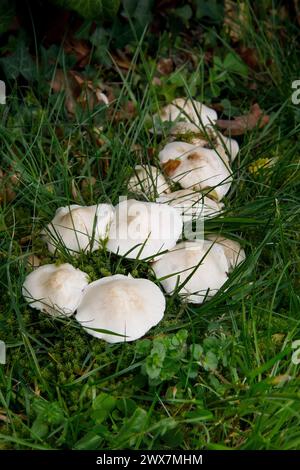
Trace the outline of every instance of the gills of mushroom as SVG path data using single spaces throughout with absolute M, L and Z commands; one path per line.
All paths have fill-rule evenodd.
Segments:
M 176 209 L 182 215 L 184 224 L 200 218 L 210 218 L 218 216 L 224 207 L 223 203 L 214 201 L 201 193 L 190 189 L 183 189 L 171 193 L 162 195 L 156 199 L 156 202 L 161 203 L 168 204 Z
M 166 129 L 171 135 L 190 133 L 200 133 L 205 127 L 214 125 L 217 119 L 217 112 L 198 101 L 186 98 L 179 98 L 174 100 L 168 105 L 163 108 L 159 113 L 155 114 L 153 118 L 154 122 L 154 129 L 151 129 L 152 133 L 155 129 L 156 132 L 161 133 L 165 123 L 167 124 Z
M 99 241 L 105 239 L 108 233 L 109 226 L 113 218 L 114 212 L 113 206 L 109 204 L 97 204 L 99 205 L 87 206 L 71 205 L 66 207 L 62 207 L 57 210 L 53 219 L 47 226 L 47 228 L 43 231 L 43 235 L 47 242 L 49 251 L 53 253 L 60 248 L 65 248 L 73 254 L 83 251 L 94 251 L 100 247 Z
M 158 195 L 170 192 L 169 186 L 165 178 L 158 168 L 152 166 L 148 166 L 136 165 L 134 169 L 134 173 L 129 180 L 128 185 L 128 190 L 133 193 L 138 194 L 142 194 L 150 198 L 154 198 Z
M 107 246 L 107 250 L 127 258 L 137 258 L 142 259 L 151 258 L 166 250 L 173 248 L 180 237 L 182 232 L 183 224 L 181 215 L 173 208 L 167 205 L 149 202 L 144 202 L 131 199 L 120 202 L 115 209 L 115 216 L 110 228 Z
M 86 289 L 85 294 L 76 314 L 76 319 L 84 328 L 88 333 L 96 337 L 104 340 L 110 343 L 114 343 L 128 341 L 133 341 L 145 335 L 145 333 L 160 322 L 163 317 L 165 308 L 165 299 L 163 294 L 159 288 L 151 281 L 144 279 L 135 279 L 122 275 L 114 275 L 92 282 Z M 95 330 L 107 330 L 101 332 Z
M 228 279 L 229 264 L 224 252 L 223 247 L 210 241 L 202 240 L 204 241 L 193 241 L 180 243 L 171 251 L 165 254 L 158 260 L 153 263 L 152 267 L 157 278 L 161 283 L 167 294 L 172 294 L 177 288 L 179 295 L 189 303 L 200 303 L 216 294 L 218 291 Z
M 36 269 L 27 276 L 23 284 L 22 293 L 24 297 L 31 307 L 54 316 L 64 315 L 69 316 L 73 314 L 81 301 L 84 290 L 89 282 L 87 274 L 67 263 L 57 266 L 53 264 L 49 264 L 41 266 Z
M 195 189 L 200 190 L 211 189 L 207 195 L 220 201 L 226 195 L 230 188 L 232 180 L 232 174 L 228 163 L 228 159 L 225 160 L 220 153 L 214 150 L 183 142 L 173 142 L 166 145 L 159 153 L 159 158 L 165 172 L 171 180 L 179 183 L 183 189 Z
M 220 235 L 216 235 L 210 234 L 212 235 L 207 235 L 207 239 L 223 247 L 223 249 L 228 261 L 230 271 L 232 270 L 245 260 L 246 255 L 244 250 L 238 242 L 230 239 L 225 238 Z

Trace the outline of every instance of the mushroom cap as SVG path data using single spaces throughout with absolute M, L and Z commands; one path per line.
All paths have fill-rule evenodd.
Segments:
M 225 160 L 221 153 L 214 150 L 183 142 L 173 142 L 167 144 L 159 153 L 160 160 L 167 175 L 174 181 L 178 182 L 183 188 L 190 189 L 192 188 L 200 190 L 212 188 L 212 195 L 215 194 L 216 199 L 219 201 L 226 195 L 230 188 L 232 179 L 231 171 L 228 165 L 228 158 Z
M 225 136 L 215 129 L 216 128 L 208 127 L 205 129 L 205 133 L 199 132 L 199 131 L 189 138 L 189 143 L 197 146 L 216 150 L 220 155 L 222 159 L 227 165 L 235 159 L 239 151 L 239 145 L 237 141 L 231 138 Z M 172 141 L 176 140 L 175 137 Z
M 217 119 L 217 112 L 198 101 L 186 98 L 179 98 L 174 100 L 168 105 L 163 108 L 159 113 L 154 115 L 154 119 L 155 129 L 157 132 L 161 132 L 161 122 L 175 122 L 170 128 L 169 133 L 173 135 L 182 134 L 189 132 L 194 132 L 196 133 L 204 127 L 214 125 Z
M 54 253 L 57 248 L 62 245 L 74 254 L 80 251 L 94 251 L 99 248 L 99 240 L 106 238 L 108 232 L 108 228 L 112 220 L 114 212 L 113 206 L 109 204 L 97 204 L 99 205 L 86 206 L 74 205 L 58 208 L 52 221 L 47 225 L 47 229 L 42 232 L 47 241 L 49 252 Z
M 38 267 L 27 276 L 23 284 L 22 293 L 27 302 L 29 302 L 31 307 L 54 316 L 64 315 L 68 316 L 72 315 L 77 308 L 83 296 L 83 292 L 89 281 L 87 274 L 67 263 L 57 266 L 54 264 L 49 264 Z
M 213 243 L 204 239 L 203 241 L 193 241 L 180 243 L 172 250 L 153 263 L 152 266 L 156 276 L 160 281 L 164 289 L 168 294 L 172 294 L 176 288 L 182 284 L 191 274 L 195 269 L 195 271 L 183 287 L 178 292 L 187 302 L 194 303 L 200 303 L 216 294 L 228 278 L 229 265 L 222 246 Z
M 202 216 L 202 218 L 210 218 L 219 215 L 224 206 L 222 203 L 214 201 L 201 193 L 190 189 L 183 189 L 171 193 L 162 195 L 156 199 L 156 202 L 168 204 L 178 210 L 181 215 L 182 215 L 184 223 L 194 220 Z
M 170 192 L 169 186 L 165 178 L 158 168 L 152 166 L 148 166 L 136 165 L 134 169 L 134 175 L 130 179 L 128 183 L 128 190 L 134 193 L 139 194 L 143 194 L 149 197 L 153 198 L 161 194 Z
M 216 150 L 220 152 L 223 147 L 223 153 L 224 153 L 228 156 L 230 161 L 234 161 L 239 151 L 239 146 L 238 142 L 234 139 L 224 136 L 218 132 L 217 137 L 217 141 Z M 222 156 L 222 153 L 219 154 Z
M 224 238 L 223 236 L 211 234 L 207 236 L 207 239 L 216 243 L 220 245 L 223 249 L 228 261 L 229 265 L 229 269 L 232 270 L 245 260 L 246 255 L 244 250 L 238 242 L 230 239 Z
M 115 216 L 110 228 L 107 246 L 107 250 L 118 254 L 127 258 L 138 258 L 143 259 L 154 256 L 163 251 L 173 248 L 180 237 L 182 232 L 183 223 L 182 218 L 176 210 L 168 205 L 149 202 L 144 202 L 130 199 L 120 202 L 115 209 Z
M 92 282 L 86 289 L 85 294 L 76 314 L 76 319 L 84 328 L 91 335 L 104 340 L 110 343 L 114 343 L 128 341 L 133 341 L 145 335 L 146 332 L 158 323 L 163 318 L 165 307 L 165 299 L 163 294 L 157 285 L 150 281 L 145 279 L 136 279 L 122 275 L 114 275 Z M 123 336 L 118 336 L 103 332 L 96 331 L 92 329 L 103 329 Z

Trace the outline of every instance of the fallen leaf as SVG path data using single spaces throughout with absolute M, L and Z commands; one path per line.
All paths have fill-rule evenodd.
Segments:
M 136 116 L 136 108 L 135 103 L 131 101 L 127 101 L 115 114 L 114 117 L 115 121 L 120 122 L 118 121 L 129 120 Z
M 71 73 L 66 73 L 60 69 L 56 69 L 55 73 L 50 83 L 50 86 L 54 92 L 65 91 L 65 106 L 69 114 L 74 115 L 76 107 L 76 99 L 80 94 L 80 86 Z
M 107 106 L 112 98 L 112 95 L 110 87 L 102 86 L 102 84 L 94 83 L 90 80 L 86 79 L 82 75 L 75 71 L 70 71 L 66 73 L 61 69 L 57 69 L 50 85 L 54 92 L 65 91 L 66 96 L 65 105 L 67 110 L 70 115 L 74 115 L 77 103 L 84 108 L 88 107 L 89 109 L 93 110 L 96 105 L 102 103 Z M 108 98 L 107 94 L 107 89 L 110 94 Z
M 157 77 L 153 77 L 152 82 L 153 85 L 156 86 L 161 86 L 162 84 L 162 83 L 161 79 Z
M 79 195 L 79 191 L 76 183 L 74 179 L 72 179 L 71 182 L 71 193 L 74 200 L 78 200 Z
M 3 201 L 5 203 L 13 201 L 16 197 L 16 192 L 14 191 L 14 187 L 18 186 L 18 185 L 20 181 L 20 177 L 17 173 L 15 174 L 10 175 L 6 174 L 3 170 L 0 169 L 0 205 Z
M 28 235 L 23 237 L 19 240 L 19 242 L 21 245 L 25 245 L 32 241 L 32 235 Z
M 181 163 L 182 162 L 178 160 L 174 160 L 170 159 L 165 163 L 163 165 L 164 172 L 169 176 L 171 176 L 180 165 Z
M 254 70 L 258 70 L 260 68 L 260 64 L 258 55 L 256 49 L 243 46 L 237 48 L 237 51 L 242 60 L 252 69 Z
M 88 189 L 95 185 L 97 180 L 96 179 L 96 178 L 92 176 L 90 177 L 84 178 L 81 183 L 81 189 L 84 190 Z
M 64 51 L 68 54 L 72 54 L 76 56 L 76 60 L 77 60 L 76 64 L 79 68 L 83 68 L 89 63 L 91 50 L 87 42 L 81 39 L 77 39 L 73 37 L 69 37 L 65 42 L 64 47 Z
M 247 9 L 247 3 L 242 1 L 237 3 L 231 0 L 225 0 L 224 5 L 224 28 L 225 32 L 229 35 L 233 42 L 237 42 L 241 40 L 243 36 L 243 33 L 248 22 Z
M 173 72 L 174 68 L 173 60 L 170 58 L 162 58 L 158 61 L 157 65 L 157 69 L 160 74 L 166 76 L 170 75 Z
M 224 130 L 225 135 L 229 135 L 235 136 L 244 134 L 248 131 L 253 129 L 257 126 L 260 128 L 264 127 L 269 121 L 269 116 L 265 114 L 257 103 L 251 106 L 249 114 L 247 114 L 235 117 L 233 120 L 217 120 L 216 124 L 220 129 Z
M 129 70 L 134 70 L 136 67 L 126 55 L 124 52 L 118 49 L 116 52 L 118 53 L 116 54 L 112 54 L 111 56 L 113 60 L 118 67 L 122 69 Z
M 34 268 L 36 268 L 40 266 L 41 262 L 40 258 L 33 254 L 30 254 L 27 259 L 27 263 L 28 267 L 36 269 Z

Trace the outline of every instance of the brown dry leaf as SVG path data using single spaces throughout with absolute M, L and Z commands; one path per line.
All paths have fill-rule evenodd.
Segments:
M 115 63 L 119 68 L 127 70 L 134 70 L 135 68 L 135 64 L 133 64 L 129 58 L 128 58 L 124 52 L 118 49 L 116 52 L 118 53 L 116 54 L 112 54 L 112 58 Z
M 18 186 L 20 181 L 20 177 L 18 173 L 17 173 L 10 175 L 6 174 L 3 170 L 0 169 L 0 204 L 3 202 L 9 202 L 13 201 L 16 197 L 16 193 L 14 189 L 14 187 Z
M 258 70 L 260 68 L 260 64 L 258 55 L 256 49 L 243 46 L 242 46 L 237 49 L 238 53 L 242 59 L 250 68 L 254 70 Z
M 27 260 L 27 264 L 29 268 L 33 268 L 34 269 L 40 266 L 41 262 L 40 258 L 37 256 L 33 254 L 32 254 L 28 256 Z
M 161 86 L 162 84 L 162 83 L 161 79 L 157 77 L 153 77 L 152 82 L 153 85 L 156 86 Z
M 65 106 L 70 115 L 75 115 L 75 109 L 77 104 L 80 104 L 83 108 L 87 107 L 92 110 L 97 104 L 102 103 L 108 105 L 112 96 L 110 87 L 95 84 L 90 80 L 84 78 L 77 71 L 71 71 L 65 74 L 63 70 L 57 69 L 52 81 L 50 85 L 54 92 L 65 91 L 66 95 Z M 109 98 L 103 91 L 107 93 L 107 89 L 110 93 Z
M 51 82 L 50 81 L 50 86 L 53 90 L 55 92 L 65 91 L 66 96 L 65 103 L 66 108 L 70 115 L 74 115 L 76 106 L 76 99 L 80 93 L 80 86 L 70 72 L 65 74 L 63 70 L 57 69 L 53 78 Z
M 163 168 L 165 172 L 168 176 L 171 176 L 180 165 L 182 161 L 169 159 L 166 163 L 163 164 Z
M 235 136 L 244 134 L 248 131 L 253 129 L 257 126 L 260 128 L 264 127 L 269 121 L 269 116 L 265 114 L 257 103 L 251 106 L 250 111 L 248 114 L 235 117 L 233 120 L 217 120 L 216 124 L 220 129 L 224 130 L 225 135 L 229 135 Z
M 293 0 L 293 3 L 296 15 L 297 22 L 300 27 L 300 4 L 299 0 Z
M 77 184 L 73 178 L 71 181 L 71 193 L 74 200 L 78 200 L 79 194 L 79 192 Z
M 95 185 L 97 180 L 95 180 L 97 179 L 93 176 L 85 178 L 84 178 L 81 183 L 81 189 L 84 190 L 91 187 Z
M 116 112 L 114 117 L 117 122 L 125 120 L 129 120 L 135 117 L 137 111 L 136 108 L 135 103 L 131 101 L 127 101 L 122 107 L 121 109 Z
M 233 42 L 237 42 L 241 40 L 243 36 L 244 25 L 247 25 L 248 20 L 247 13 L 247 6 L 246 2 L 237 2 L 230 0 L 225 0 L 224 5 L 224 29 L 229 35 Z
M 88 64 L 90 57 L 90 48 L 87 42 L 81 39 L 77 39 L 73 37 L 69 37 L 66 41 L 64 45 L 64 50 L 67 54 L 71 54 L 75 55 L 77 60 L 76 65 L 81 68 L 83 68 Z
M 160 74 L 164 76 L 168 76 L 169 75 L 173 72 L 174 68 L 173 60 L 170 58 L 162 58 L 158 61 L 157 65 L 157 69 Z
M 19 242 L 21 245 L 25 245 L 32 241 L 32 235 L 28 235 L 23 237 L 19 240 Z

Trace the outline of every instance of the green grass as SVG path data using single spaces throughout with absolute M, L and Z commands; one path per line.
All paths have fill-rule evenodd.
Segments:
M 235 270 L 225 287 L 211 300 L 200 306 L 182 304 L 178 296 L 168 298 L 164 320 L 143 339 L 132 343 L 109 345 L 88 335 L 71 319 L 53 319 L 31 309 L 22 298 L 21 287 L 28 270 L 27 259 L 32 252 L 41 257 L 43 264 L 56 261 L 40 238 L 40 231 L 52 218 L 56 208 L 70 204 L 117 203 L 119 195 L 125 195 L 130 168 L 140 162 L 156 161 L 160 140 L 147 131 L 149 120 L 165 93 L 191 94 L 207 103 L 212 99 L 208 67 L 202 63 L 201 50 L 196 50 L 199 60 L 196 88 L 194 92 L 195 76 L 182 69 L 178 86 L 178 71 L 166 80 L 160 90 L 150 83 L 154 68 L 143 42 L 137 49 L 135 59 L 139 71 L 119 78 L 122 84 L 115 106 L 117 110 L 127 97 L 136 102 L 138 110 L 137 118 L 116 122 L 100 107 L 92 112 L 79 110 L 73 122 L 66 115 L 63 96 L 49 94 L 48 98 L 31 88 L 16 89 L 1 112 L 0 142 L 2 167 L 12 174 L 19 173 L 19 184 L 14 188 L 18 196 L 11 202 L 3 202 L 0 214 L 0 281 L 1 291 L 0 314 L 0 337 L 7 345 L 7 364 L 0 367 L 0 449 L 33 449 L 300 449 L 300 416 L 299 367 L 292 363 L 292 341 L 300 338 L 299 266 L 300 192 L 299 162 L 300 146 L 296 136 L 300 129 L 300 107 L 291 103 L 291 82 L 298 77 L 299 53 L 291 40 L 284 50 L 279 42 L 269 40 L 264 29 L 245 31 L 245 41 L 257 48 L 262 63 L 261 70 L 248 79 L 256 83 L 257 89 L 252 91 L 244 75 L 228 72 L 228 79 L 217 82 L 222 91 L 221 99 L 227 99 L 237 110 L 236 114 L 245 112 L 255 100 L 271 115 L 270 122 L 265 128 L 251 131 L 240 139 L 241 151 L 234 165 L 234 182 L 226 201 L 225 216 L 207 221 L 205 227 L 207 232 L 223 233 L 241 240 L 247 254 L 246 262 Z M 62 252 L 58 258 L 84 270 L 94 279 L 111 274 L 124 273 L 155 279 L 147 263 L 119 258 L 102 250 L 75 259 Z M 249 165 L 260 158 L 274 158 L 274 165 L 254 173 L 249 172 Z M 92 129 L 96 124 L 104 126 L 102 133 L 103 146 L 97 145 Z M 224 36 L 218 43 L 220 55 L 228 53 L 230 48 Z M 97 180 L 93 186 L 81 188 L 82 180 L 95 175 Z M 139 155 L 131 149 L 137 144 L 142 148 Z M 148 148 L 154 148 L 154 157 L 149 157 Z M 272 66 L 265 65 L 271 56 Z

